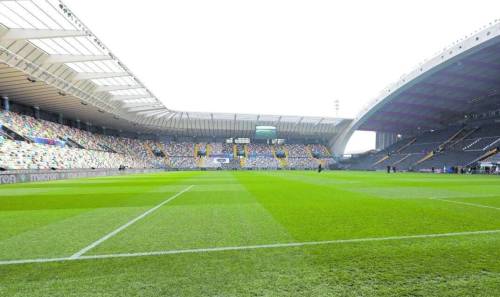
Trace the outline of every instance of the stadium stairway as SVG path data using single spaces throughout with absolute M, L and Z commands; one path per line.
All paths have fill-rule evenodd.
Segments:
M 164 155 L 164 162 L 167 167 L 172 167 L 172 163 L 169 156 L 162 150 L 162 151 Z
M 417 137 L 413 138 L 406 144 L 401 147 L 394 152 L 396 153 L 400 153 L 408 147 L 412 145 L 412 144 L 416 142 L 417 138 L 415 138 Z
M 29 142 L 33 142 L 31 139 L 19 133 L 13 129 L 12 129 L 3 123 L 0 123 L 0 129 L 2 129 L 3 133 L 9 136 L 12 140 Z
M 484 148 L 484 150 L 487 150 L 492 148 L 493 147 L 499 146 L 498 145 L 500 141 L 500 138 L 498 138 Z
M 374 163 L 373 162 L 372 167 L 375 167 L 385 161 L 389 159 L 391 157 L 388 155 L 386 155 L 384 156 Z
M 249 155 L 249 152 L 248 145 L 245 144 L 243 147 L 244 152 L 244 156 L 242 157 L 238 156 L 236 152 L 235 154 L 236 158 L 239 158 L 240 167 L 242 168 L 246 165 L 247 159 Z M 237 145 L 235 145 L 235 151 L 237 152 L 238 150 Z
M 495 155 L 499 153 L 500 150 L 497 148 L 495 148 L 487 152 L 479 157 L 475 159 L 466 166 L 469 166 L 475 164 L 477 162 L 479 162 Z
M 200 167 L 205 167 L 205 158 L 201 157 L 197 157 L 199 158 L 196 158 L 196 163 L 197 167 L 202 168 Z
M 430 159 L 435 155 L 434 151 L 431 151 L 422 158 L 415 163 L 414 165 L 417 165 L 422 163 Z
M 248 144 L 247 146 L 245 143 L 244 148 L 244 150 L 245 156 L 243 157 L 248 158 L 249 154 Z
M 165 149 L 166 148 L 165 145 L 164 145 L 160 143 L 159 149 L 163 155 L 164 163 L 167 167 L 172 167 L 172 162 L 169 155 L 167 153 Z
M 479 142 L 480 142 L 482 138 L 478 138 L 476 139 L 472 142 L 468 144 L 464 147 L 463 146 L 462 150 L 465 150 L 463 151 L 467 150 L 475 145 Z
M 458 136 L 449 146 L 449 148 L 454 149 L 463 149 L 462 143 L 463 144 L 466 140 L 467 138 L 475 133 L 479 128 L 480 127 L 474 127 L 472 128 L 466 128 L 463 135 Z
M 154 156 L 153 150 L 148 142 L 144 142 L 144 146 L 146 147 L 146 151 L 148 155 L 150 158 L 154 158 L 155 154 Z
M 316 161 L 317 165 L 322 165 L 320 166 L 325 167 L 327 161 L 318 159 L 313 156 L 312 150 L 310 145 L 307 145 L 306 148 L 307 153 L 308 157 Z
M 448 139 L 438 146 L 438 151 L 442 151 L 446 149 L 448 145 L 452 143 L 457 139 L 461 137 L 461 135 L 465 134 L 466 129 L 467 128 L 463 127 L 454 134 Z
M 289 158 L 288 160 L 289 154 L 289 153 L 288 149 L 284 146 L 282 146 L 283 151 L 285 155 L 285 158 L 281 158 L 280 164 L 282 168 L 287 168 L 289 164 Z
M 85 147 L 79 143 L 68 137 L 66 140 L 66 144 L 67 143 L 72 147 L 78 148 L 81 149 L 85 149 Z
M 307 145 L 306 148 L 307 153 L 310 158 L 314 158 L 312 152 L 310 145 Z
M 407 154 L 405 155 L 401 158 L 392 164 L 392 166 L 396 166 L 404 161 L 409 158 L 411 154 Z
M 203 158 L 198 155 L 200 148 L 198 143 L 197 142 L 194 146 L 194 156 L 193 156 L 195 159 L 196 165 L 198 168 L 203 167 L 204 167 L 204 158 Z
M 211 153 L 212 153 L 213 149 L 212 145 L 208 143 L 207 145 L 206 143 L 206 156 L 209 157 L 210 157 Z
M 288 166 L 288 162 L 287 162 L 286 158 L 278 158 L 276 152 L 276 148 L 273 144 L 273 146 L 271 146 L 272 153 L 274 158 L 275 158 L 278 163 L 281 169 L 282 168 L 286 168 Z M 286 156 L 286 151 L 285 154 Z

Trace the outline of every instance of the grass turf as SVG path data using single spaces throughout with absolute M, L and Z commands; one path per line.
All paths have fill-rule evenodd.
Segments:
M 415 174 L 388 174 L 361 172 L 332 172 L 277 171 L 273 172 L 183 172 L 73 180 L 0 186 L 0 261 L 22 259 L 68 257 L 192 184 L 192 189 L 91 250 L 84 255 L 97 255 L 331 240 L 431 234 L 500 229 L 500 185 L 498 177 Z M 0 296 L 500 296 L 500 233 L 467 235 L 442 238 L 425 238 L 232 251 L 70 261 L 65 262 L 0 265 Z M 452 201 L 491 206 L 486 208 L 448 202 Z

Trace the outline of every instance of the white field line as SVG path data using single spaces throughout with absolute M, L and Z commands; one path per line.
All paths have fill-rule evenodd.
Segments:
M 486 205 L 473 203 L 467 202 L 457 201 L 444 199 L 438 198 L 430 198 L 428 199 L 442 201 L 452 203 L 464 205 L 472 206 L 476 207 L 492 209 L 500 211 L 500 208 Z
M 92 249 L 119 233 L 128 227 L 140 220 L 144 218 L 164 205 L 170 202 L 184 193 L 190 190 L 194 186 L 192 185 L 165 200 L 159 204 L 143 213 L 137 217 L 133 219 L 111 232 L 77 252 L 70 257 L 72 259 L 76 259 L 80 257 L 87 252 Z
M 323 241 L 297 242 L 293 243 L 282 243 L 258 245 L 238 246 L 207 248 L 191 249 L 171 250 L 148 252 L 128 253 L 123 253 L 99 255 L 92 255 L 76 257 L 56 258 L 25 259 L 21 260 L 10 260 L 0 261 L 0 265 L 27 264 L 36 263 L 59 262 L 84 260 L 116 258 L 139 257 L 166 255 L 192 253 L 202 253 L 228 251 L 252 250 L 259 249 L 281 248 L 337 244 L 359 243 L 368 242 L 414 239 L 437 238 L 452 237 L 487 234 L 496 234 L 500 233 L 500 229 L 495 230 L 469 231 L 463 232 L 428 234 L 401 236 L 379 237 L 335 240 Z

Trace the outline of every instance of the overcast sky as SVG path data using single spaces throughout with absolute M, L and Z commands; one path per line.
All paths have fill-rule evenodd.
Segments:
M 391 1 L 387 0 L 369 1 L 295 1 L 257 0 L 247 1 L 193 0 L 171 1 L 145 0 L 139 1 L 117 0 L 64 0 L 74 13 L 101 39 L 168 108 L 180 110 L 322 116 L 337 116 L 334 106 L 335 99 L 340 101 L 339 117 L 353 117 L 386 86 L 456 40 L 462 38 L 500 17 L 500 1 L 453 1 L 449 0 Z M 361 134 L 351 141 L 348 151 L 358 151 L 374 147 L 374 135 Z

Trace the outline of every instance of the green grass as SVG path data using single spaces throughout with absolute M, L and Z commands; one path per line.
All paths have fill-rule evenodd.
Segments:
M 46 258 L 66 258 L 191 185 L 192 189 L 89 251 L 85 256 L 261 245 L 285 243 L 449 233 L 500 229 L 500 181 L 499 177 L 416 174 L 390 174 L 363 172 L 337 172 L 273 171 L 269 172 L 181 172 L 10 185 L 0 186 L 0 261 Z M 500 296 L 500 233 L 328 244 L 311 246 L 285 247 L 147 256 L 4 265 L 0 265 L 0 296 L 302 296 Z M 454 203 L 436 199 L 475 204 L 479 206 Z

